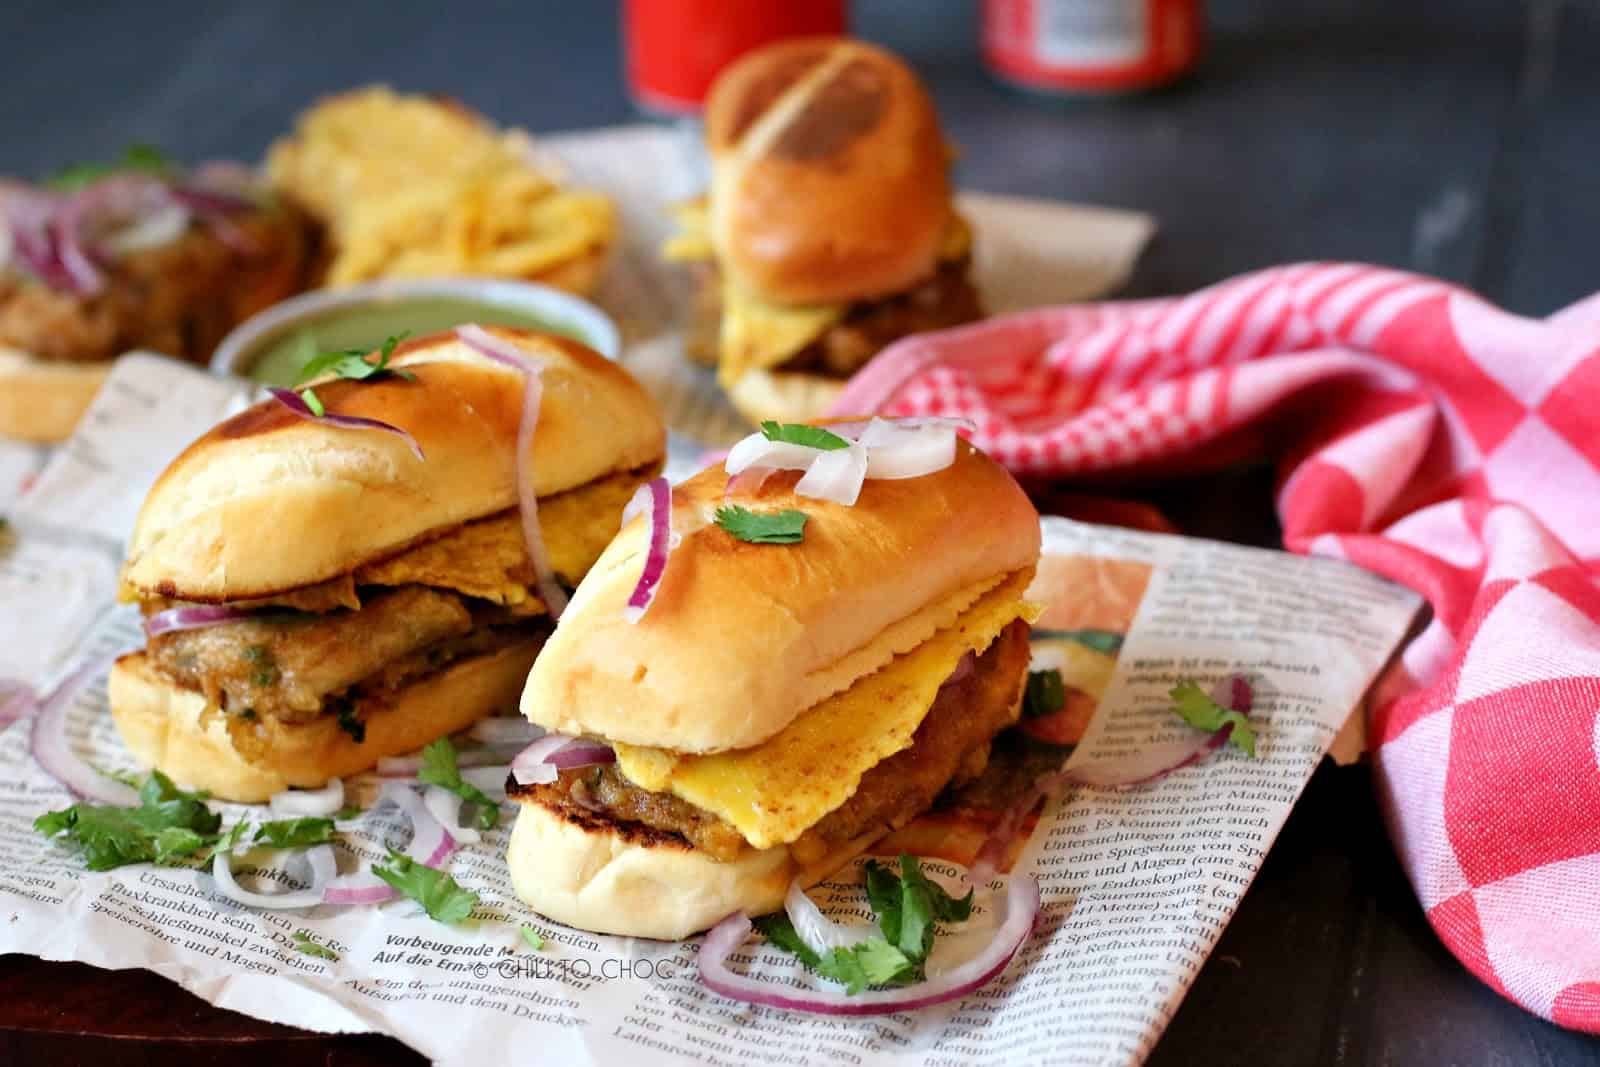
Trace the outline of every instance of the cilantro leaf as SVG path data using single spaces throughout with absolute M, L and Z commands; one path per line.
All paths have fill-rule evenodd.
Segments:
M 231 853 L 244 839 L 250 828 L 250 824 L 247 820 L 241 819 L 224 834 L 219 837 L 203 858 L 208 859 L 218 854 Z
M 80 804 L 40 815 L 33 824 L 36 830 L 48 837 L 62 836 L 81 851 L 90 870 L 101 871 L 141 862 L 173 863 L 216 841 L 221 817 L 205 805 L 206 794 L 181 791 L 162 773 L 154 770 L 139 790 L 138 807 Z
M 477 894 L 463 888 L 447 873 L 417 862 L 397 850 L 389 848 L 390 867 L 374 864 L 372 872 L 400 893 L 420 903 L 431 918 L 446 924 L 456 924 L 467 918 L 479 900 Z
M 918 968 L 924 963 L 931 948 L 937 925 L 942 922 L 961 922 L 970 917 L 973 895 L 971 891 L 963 898 L 954 898 L 924 874 L 916 858 L 902 853 L 899 863 L 901 871 L 899 877 L 874 861 L 867 861 L 866 872 L 868 898 L 887 940 L 894 945 Z
M 545 945 L 545 938 L 536 931 L 531 925 L 521 924 L 519 930 L 522 939 L 535 951 L 541 951 Z
M 787 914 L 781 911 L 758 917 L 752 923 L 766 939 L 781 949 L 795 956 L 807 967 L 816 970 L 821 964 L 821 956 L 799 936 Z
M 845 985 L 847 994 L 859 994 L 870 986 L 884 985 L 915 976 L 918 969 L 901 951 L 880 937 L 873 937 L 847 948 L 833 948 L 814 969 L 822 976 Z
M 331 839 L 334 823 L 333 819 L 322 817 L 302 817 L 293 819 L 265 822 L 259 827 L 254 837 L 256 843 L 265 843 L 274 848 L 289 848 L 306 847 L 327 842 Z
M 1024 692 L 1022 711 L 1023 716 L 1029 718 L 1052 714 L 1064 707 L 1066 699 L 1065 687 L 1060 671 L 1055 668 L 1029 672 Z
M 300 953 L 332 961 L 336 961 L 340 958 L 338 954 L 330 948 L 319 943 L 308 930 L 298 930 L 292 935 L 294 948 Z
M 784 423 L 769 420 L 761 422 L 761 430 L 765 438 L 770 441 L 794 444 L 826 451 L 848 448 L 851 444 L 848 440 L 824 428 L 804 424 Z
M 307 387 L 299 391 L 300 395 L 313 415 L 321 419 L 326 413 L 325 406 L 313 388 Z
M 377 361 L 368 361 L 368 350 L 357 348 L 330 351 L 316 355 L 303 365 L 299 379 L 302 383 L 326 374 L 331 374 L 340 379 L 367 380 L 387 374 L 413 381 L 415 377 L 411 371 L 389 366 L 390 360 L 399 343 L 408 336 L 408 331 L 388 337 L 378 351 Z
M 873 860 L 869 860 L 865 865 L 865 882 L 869 905 L 879 921 L 880 928 L 890 943 L 898 943 L 900 935 L 901 915 L 901 893 L 900 880 L 896 875 Z
M 364 813 L 364 809 L 357 805 L 347 805 L 334 814 L 333 818 L 337 821 L 347 821 L 355 819 L 359 817 Z
M 479 788 L 462 778 L 459 771 L 455 748 L 447 737 L 441 737 L 424 748 L 422 754 L 423 764 L 417 775 L 420 781 L 442 787 L 477 807 L 476 821 L 480 829 L 489 829 L 497 824 L 500 814 L 499 806 Z
M 161 177 L 172 177 L 178 169 L 171 159 L 158 149 L 148 144 L 136 143 L 127 146 L 119 159 L 109 162 L 90 162 L 71 164 L 57 171 L 41 184 L 64 193 L 78 191 L 110 175 L 126 172 L 139 172 Z
M 1184 680 L 1168 693 L 1174 704 L 1172 711 L 1192 726 L 1212 733 L 1231 726 L 1228 741 L 1253 758 L 1256 754 L 1256 735 L 1246 715 L 1218 704 L 1193 680 Z
M 741 506 L 731 505 L 718 508 L 715 517 L 716 524 L 739 540 L 759 544 L 793 544 L 801 541 L 808 517 L 803 511 L 791 509 L 774 512 L 754 512 Z

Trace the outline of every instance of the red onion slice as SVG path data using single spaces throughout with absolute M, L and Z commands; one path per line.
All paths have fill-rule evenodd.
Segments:
M 269 798 L 268 807 L 273 814 L 290 818 L 311 817 L 330 817 L 344 807 L 345 790 L 342 780 L 335 778 L 320 789 L 312 790 L 290 789 L 278 793 Z
M 610 747 L 600 743 L 560 734 L 547 734 L 517 755 L 511 764 L 511 774 L 520 785 L 547 784 L 555 781 L 560 770 L 615 762 L 615 753 Z
M 521 372 L 524 377 L 524 396 L 516 444 L 516 473 L 519 508 L 526 547 L 535 569 L 538 589 L 553 619 L 559 619 L 567 603 L 567 596 L 556 581 L 543 540 L 538 518 L 538 506 L 533 467 L 533 449 L 542 400 L 542 364 L 531 354 L 489 332 L 476 323 L 456 327 L 456 336 L 467 346 L 485 357 Z
M 524 746 L 545 735 L 545 730 L 521 717 L 496 716 L 477 721 L 466 733 L 471 739 L 487 745 L 513 745 Z
M 39 709 L 38 699 L 32 688 L 25 683 L 11 679 L 0 679 L 0 731 L 13 722 L 34 717 Z
M 828 500 L 851 507 L 856 503 L 867 473 L 869 454 L 867 449 L 859 445 L 821 453 L 794 487 L 795 495 Z
M 324 902 L 325 894 L 336 873 L 336 859 L 332 844 L 320 844 L 307 849 L 304 854 L 311 871 L 311 883 L 307 889 L 282 893 L 262 893 L 244 889 L 237 882 L 233 871 L 231 854 L 219 851 L 213 856 L 212 873 L 220 892 L 234 902 L 250 907 L 271 910 L 284 910 L 311 907 Z
M 335 878 L 326 885 L 322 898 L 325 903 L 339 905 L 376 905 L 396 898 L 399 893 L 391 886 L 369 870 Z
M 871 931 L 850 929 L 827 918 L 806 893 L 797 879 L 790 884 L 785 899 L 784 909 L 797 933 L 806 944 L 819 953 L 826 953 L 834 948 L 848 948 L 870 937 Z
M 361 417 L 330 414 L 316 415 L 298 391 L 273 386 L 267 390 L 274 399 L 298 417 L 311 422 L 352 430 L 375 430 L 393 434 L 402 438 L 419 461 L 425 460 L 424 452 L 413 436 L 402 428 L 380 420 Z
M 119 654 L 94 659 L 80 666 L 57 686 L 41 703 L 34 719 L 30 744 L 33 757 L 46 772 L 79 797 L 99 804 L 135 807 L 139 802 L 136 790 L 101 773 L 73 753 L 66 731 L 68 713 L 77 695 L 90 683 L 104 677 Z
M 192 605 L 168 609 L 147 617 L 142 624 L 147 638 L 153 638 L 166 633 L 207 627 L 236 621 L 250 617 L 249 612 L 225 605 Z
M 449 836 L 461 844 L 476 844 L 482 837 L 476 828 L 463 825 L 461 819 L 461 809 L 464 802 L 461 796 L 436 785 L 430 785 L 424 790 L 423 803 L 434 819 L 438 821 Z
M 388 782 L 380 792 L 379 804 L 386 800 L 393 801 L 412 823 L 412 839 L 403 852 L 415 862 L 436 868 L 451 856 L 459 845 L 443 822 L 438 819 L 416 791 L 404 785 Z M 371 905 L 395 899 L 400 894 L 370 870 L 330 879 L 319 895 L 325 903 Z
M 696 962 L 703 982 L 714 991 L 731 999 L 788 1010 L 840 1016 L 864 1016 L 912 1010 L 958 999 L 974 991 L 1002 972 L 1029 936 L 1040 909 L 1039 883 L 1029 876 L 1014 876 L 1006 888 L 1006 917 L 985 950 L 946 973 L 903 988 L 869 991 L 853 995 L 831 990 L 794 991 L 793 987 L 738 974 L 728 968 L 727 960 L 747 939 L 753 926 L 742 911 L 726 918 L 708 933 L 699 950 Z
M 626 604 L 624 616 L 630 623 L 637 624 L 649 608 L 666 567 L 670 548 L 671 522 L 671 496 L 669 483 L 665 477 L 658 477 L 639 487 L 623 513 L 622 522 L 625 527 L 638 514 L 648 508 L 650 531 L 646 556 L 637 582 Z

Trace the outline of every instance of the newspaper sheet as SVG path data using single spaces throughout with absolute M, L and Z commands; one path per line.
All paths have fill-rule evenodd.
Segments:
M 1247 887 L 1310 773 L 1406 629 L 1419 604 L 1415 595 L 1343 563 L 1044 519 L 1045 557 L 1032 595 L 1047 605 L 1034 636 L 1035 667 L 1060 671 L 1067 697 L 1059 711 L 1029 717 L 996 741 L 988 771 L 874 849 L 885 857 L 911 851 L 950 887 L 1034 779 L 1065 764 L 1190 743 L 1166 696 L 1175 681 L 1243 672 L 1256 682 L 1257 758 L 1227 749 L 1139 788 L 1073 790 L 1027 812 L 1000 869 L 1034 874 L 1043 886 L 1043 912 L 1034 934 L 1002 976 L 961 1003 L 859 1021 L 792 1014 L 720 999 L 697 980 L 694 942 L 668 944 L 570 931 L 530 913 L 512 894 L 502 858 L 510 819 L 449 861 L 451 875 L 481 898 L 469 921 L 453 928 L 430 921 L 414 903 L 269 912 L 231 904 L 202 866 L 135 866 L 89 874 L 76 854 L 32 830 L 33 818 L 72 800 L 30 757 L 31 722 L 13 722 L 0 739 L 0 950 L 114 968 L 147 967 L 220 1006 L 314 1030 L 386 1032 L 442 1063 L 474 1063 L 516 1049 L 519 1062 L 763 1064 L 1137 1064 L 1151 1049 Z M 120 360 L 75 438 L 48 458 L 33 450 L 0 449 L 0 477 L 26 479 L 28 492 L 2 497 L 9 524 L 0 534 L 0 675 L 46 691 L 80 662 L 140 644 L 137 615 L 112 599 L 123 546 L 146 488 L 183 444 L 251 399 L 252 388 L 144 354 Z M 686 475 L 701 449 L 726 439 L 714 395 L 675 359 L 672 330 L 639 294 L 663 283 L 643 245 L 626 249 L 612 282 L 632 271 L 645 281 L 607 295 L 641 311 L 630 319 L 629 365 L 658 368 L 657 395 L 678 400 L 671 475 Z M 377 803 L 379 779 L 364 775 L 346 784 L 362 814 L 338 824 L 339 867 L 349 873 L 406 844 L 408 824 L 392 805 Z M 135 770 L 110 721 L 102 684 L 90 684 L 70 710 L 69 739 L 80 755 L 106 770 Z M 616 145 L 676 151 L 659 131 L 623 131 L 567 144 L 575 172 L 625 172 Z M 300 886 L 307 877 L 296 854 L 255 848 L 236 857 L 239 879 L 266 892 Z M 995 895 L 980 891 L 976 918 L 941 940 L 929 967 L 935 972 L 972 952 L 995 922 Z M 813 893 L 835 918 L 866 921 L 857 864 Z M 754 939 L 737 958 L 750 972 L 806 983 L 791 961 Z M 296 951 L 294 933 L 307 930 L 339 957 L 331 961 Z M 227 826 L 260 812 L 214 801 Z M 534 953 L 518 934 L 526 922 L 546 939 Z

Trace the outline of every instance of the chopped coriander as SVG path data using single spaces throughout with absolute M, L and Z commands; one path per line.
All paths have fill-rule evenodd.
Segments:
M 293 819 L 265 822 L 257 830 L 253 840 L 257 843 L 263 843 L 275 848 L 298 848 L 324 843 L 330 840 L 334 825 L 332 818 L 318 817 L 302 817 Z
M 244 838 L 250 828 L 250 824 L 247 820 L 241 819 L 216 841 L 205 858 L 219 854 L 227 854 L 232 852 Z
M 1060 671 L 1056 669 L 1029 671 L 1023 698 L 1022 715 L 1029 718 L 1053 714 L 1065 706 L 1066 696 L 1065 686 Z
M 171 177 L 177 169 L 173 161 L 158 149 L 148 144 L 135 143 L 127 146 L 119 159 L 111 162 L 95 162 L 71 164 L 57 171 L 42 183 L 48 187 L 63 192 L 77 191 L 101 179 L 117 173 L 138 172 L 161 177 Z
M 852 946 L 819 952 L 802 939 L 785 913 L 780 912 L 756 919 L 757 927 L 771 943 L 797 957 L 805 966 L 824 977 L 845 985 L 847 994 L 858 993 L 869 987 L 909 983 L 920 979 L 939 923 L 965 921 L 971 914 L 973 894 L 957 899 L 926 877 L 914 856 L 900 855 L 900 874 L 869 860 L 864 871 L 869 904 L 879 921 L 881 936 L 872 936 Z
M 275 685 L 280 675 L 271 649 L 264 645 L 251 645 L 245 649 L 243 655 L 246 661 L 252 666 L 251 681 L 257 687 L 267 687 Z
M 739 540 L 757 544 L 793 544 L 801 541 L 808 517 L 805 512 L 790 509 L 774 512 L 755 512 L 738 505 L 720 506 L 715 515 L 716 524 Z
M 208 794 L 181 791 L 160 771 L 154 771 L 139 789 L 139 807 L 79 804 L 38 816 L 33 827 L 48 838 L 62 835 L 83 853 L 88 869 L 101 871 L 139 862 L 173 863 L 216 841 L 221 818 L 204 804 Z
M 1256 735 L 1246 715 L 1217 703 L 1193 680 L 1183 680 L 1168 693 L 1174 703 L 1173 712 L 1192 726 L 1212 733 L 1231 726 L 1228 741 L 1253 758 L 1256 753 Z
M 455 748 L 447 737 L 441 737 L 424 748 L 422 754 L 422 766 L 418 773 L 418 779 L 423 782 L 439 786 L 459 796 L 465 801 L 477 807 L 476 821 L 480 829 L 489 829 L 497 824 L 500 813 L 498 805 L 473 784 L 464 780 L 460 775 Z
M 358 744 L 363 743 L 365 739 L 366 729 L 364 721 L 357 715 L 352 705 L 346 702 L 338 705 L 336 716 L 339 727 L 354 741 Z
M 544 947 L 546 942 L 544 937 L 537 932 L 533 927 L 527 924 L 521 924 L 519 930 L 522 939 L 530 946 L 533 951 L 541 951 Z
M 388 851 L 391 866 L 373 865 L 373 873 L 399 892 L 421 904 L 428 915 L 437 921 L 448 924 L 458 923 L 467 918 L 478 902 L 478 895 L 463 888 L 447 873 L 417 862 L 391 847 Z
M 365 809 L 355 805 L 346 805 L 334 814 L 333 818 L 337 821 L 346 821 L 357 818 L 362 815 Z
M 313 388 L 307 387 L 300 390 L 300 396 L 314 416 L 320 418 L 326 414 L 325 406 Z
M 362 380 L 391 375 L 407 380 L 415 380 L 413 372 L 389 366 L 390 360 L 399 343 L 409 335 L 404 332 L 387 338 L 379 350 L 377 361 L 368 361 L 368 351 L 364 349 L 346 349 L 321 353 L 308 360 L 302 368 L 299 379 L 302 383 L 326 374 L 345 379 Z
M 339 961 L 339 955 L 330 948 L 319 943 L 308 930 L 298 930 L 292 935 L 294 948 L 300 953 L 331 961 Z
M 769 441 L 794 444 L 826 451 L 848 448 L 851 444 L 848 440 L 824 428 L 804 424 L 784 423 L 768 420 L 761 423 L 762 435 Z

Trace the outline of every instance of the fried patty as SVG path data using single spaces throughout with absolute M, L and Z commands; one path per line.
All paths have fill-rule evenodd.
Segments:
M 943 329 L 972 322 L 984 316 L 981 303 L 969 276 L 969 260 L 943 261 L 928 279 L 902 292 L 882 299 L 852 303 L 842 318 L 805 347 L 772 369 L 787 372 L 807 372 L 834 378 L 848 378 L 891 343 L 911 334 Z M 722 308 L 720 271 L 713 261 L 696 261 L 689 265 L 696 290 L 686 340 L 686 350 L 695 361 L 715 366 Z
M 810 863 L 866 835 L 878 836 L 902 825 L 929 808 L 943 789 L 970 780 L 982 772 L 993 736 L 1017 720 L 1030 655 L 1027 624 L 1019 620 L 1006 627 L 965 676 L 944 685 L 914 735 L 910 746 L 874 766 L 862 777 L 854 794 L 790 846 L 799 862 Z M 671 794 L 650 792 L 630 782 L 615 765 L 562 771 L 554 784 L 524 786 L 512 781 L 507 790 L 519 799 L 536 801 L 569 815 L 602 816 L 620 824 L 641 824 L 654 830 L 673 833 L 719 861 L 732 861 L 747 845 L 737 830 L 717 816 Z
M 228 331 L 254 313 L 304 289 L 312 255 L 311 225 L 304 215 L 283 204 L 234 214 L 225 219 L 226 232 L 197 221 L 184 235 L 168 243 L 122 256 L 105 266 L 106 286 L 93 296 L 59 291 L 13 271 L 0 271 L 0 345 L 10 345 L 42 360 L 85 362 L 109 360 L 131 349 L 146 349 L 197 362 L 205 362 Z

